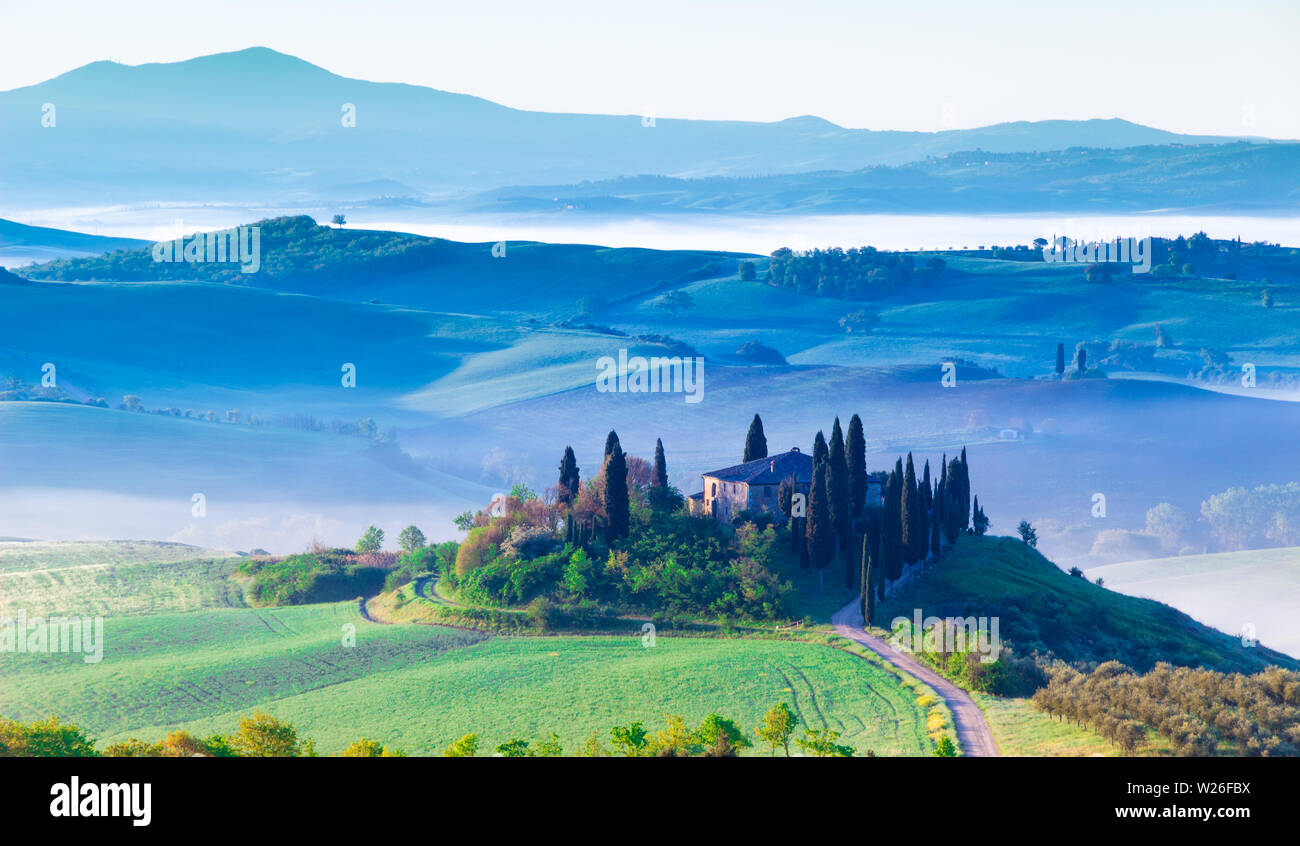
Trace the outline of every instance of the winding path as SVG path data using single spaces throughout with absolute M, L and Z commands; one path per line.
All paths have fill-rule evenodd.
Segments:
M 832 619 L 836 632 L 868 648 L 895 667 L 929 685 L 947 704 L 952 714 L 959 743 L 964 755 L 972 757 L 987 757 L 1000 755 L 996 742 L 982 712 L 967 692 L 923 665 L 906 653 L 894 649 L 882 638 L 869 634 L 864 630 L 863 617 L 856 598 L 833 615 Z

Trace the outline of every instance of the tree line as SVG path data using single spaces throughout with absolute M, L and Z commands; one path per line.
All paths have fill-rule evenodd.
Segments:
M 950 460 L 944 454 L 938 479 L 933 479 L 928 459 L 918 480 L 912 453 L 897 459 L 891 471 L 874 476 L 883 490 L 880 502 L 868 502 L 867 491 L 874 485 L 866 467 L 866 447 L 861 418 L 853 414 L 846 435 L 837 416 L 828 441 L 823 431 L 816 432 L 812 448 L 813 468 L 802 516 L 794 502 L 803 480 L 787 476 L 778 489 L 778 508 L 788 524 L 793 553 L 799 554 L 802 567 L 823 571 L 838 559 L 843 563 L 845 586 L 862 590 L 865 617 L 869 622 L 875 599 L 884 597 L 889 582 L 901 579 L 905 566 L 930 559 L 968 530 L 983 535 L 990 525 L 976 497 L 972 498 L 966 449 Z M 746 438 L 745 453 L 747 461 L 768 456 L 760 415 L 755 415 Z
M 1160 664 L 1141 676 L 1119 661 L 1106 661 L 1087 674 L 1063 664 L 1048 668 L 1048 684 L 1032 696 L 1035 707 L 1053 717 L 1090 728 L 1129 754 L 1145 743 L 1150 730 L 1165 738 L 1180 756 L 1212 756 L 1225 746 L 1238 756 L 1293 756 L 1300 753 L 1300 673 L 1273 666 L 1251 676 Z

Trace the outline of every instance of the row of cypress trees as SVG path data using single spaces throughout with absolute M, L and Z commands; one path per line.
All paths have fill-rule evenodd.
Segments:
M 964 446 L 959 456 L 949 460 L 943 455 L 939 480 L 932 485 L 929 462 L 925 463 L 921 480 L 916 479 L 912 453 L 908 453 L 905 464 L 900 457 L 886 480 L 882 502 L 877 519 L 868 519 L 862 538 L 859 581 L 864 619 L 870 623 L 876 599 L 883 598 L 886 582 L 902 577 L 904 564 L 911 565 L 937 555 L 943 547 L 954 543 L 971 525 L 972 505 L 977 533 L 982 534 L 988 523 L 976 498 L 972 500 L 966 450 Z

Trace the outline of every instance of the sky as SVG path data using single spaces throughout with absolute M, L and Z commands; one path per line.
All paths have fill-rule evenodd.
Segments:
M 809 113 L 854 128 L 925 130 L 967 128 L 1014 120 L 1122 118 L 1176 132 L 1300 139 L 1300 49 L 1300 2 L 1091 0 L 1087 2 L 935 2 L 931 0 L 653 0 L 467 0 L 422 2 L 317 0 L 309 3 L 236 0 L 213 5 L 135 0 L 61 2 L 57 0 L 0 0 L 0 91 L 38 82 L 92 61 L 109 59 L 128 64 L 176 60 L 253 46 L 268 46 L 347 76 L 378 81 L 405 82 L 476 95 L 514 107 L 534 110 L 770 121 Z

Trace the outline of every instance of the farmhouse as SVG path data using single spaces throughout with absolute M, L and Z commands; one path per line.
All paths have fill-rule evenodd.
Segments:
M 722 469 L 702 474 L 703 490 L 690 498 L 692 513 L 710 514 L 720 521 L 729 523 L 735 515 L 744 510 L 774 513 L 778 511 L 778 490 L 782 480 L 794 478 L 797 491 L 807 496 L 813 472 L 813 458 L 793 446 L 789 451 Z

